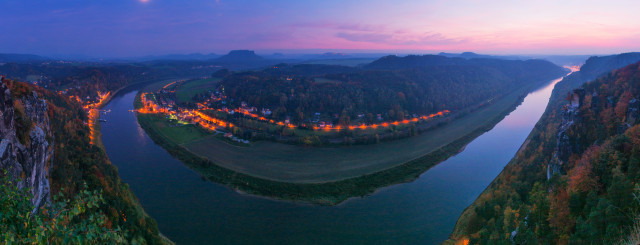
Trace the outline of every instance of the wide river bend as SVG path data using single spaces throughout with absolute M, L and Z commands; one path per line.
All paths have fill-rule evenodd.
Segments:
M 559 79 L 550 82 L 527 95 L 522 104 L 489 131 L 470 142 L 462 152 L 435 166 L 412 182 L 386 187 L 367 197 L 350 199 L 336 206 L 321 206 L 276 200 L 238 193 L 222 185 L 206 181 L 154 143 L 139 125 L 133 112 L 133 101 L 139 87 L 133 87 L 120 91 L 104 109 L 112 111 L 100 117 L 108 122 L 101 122 L 102 139 L 110 160 L 118 167 L 120 176 L 131 188 L 148 214 L 156 220 L 162 233 L 178 244 L 415 244 L 438 244 L 447 239 L 462 211 L 469 206 L 498 174 L 515 154 L 545 110 L 553 88 Z

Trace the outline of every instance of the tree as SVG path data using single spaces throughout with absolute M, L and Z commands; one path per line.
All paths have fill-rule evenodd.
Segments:
M 9 179 L 5 171 L 4 176 L 0 180 L 0 241 L 4 244 L 114 244 L 125 242 L 123 234 L 118 227 L 110 228 L 105 215 L 98 211 L 98 206 L 104 203 L 101 192 L 97 191 L 89 191 L 85 189 L 81 191 L 71 200 L 62 200 L 61 194 L 54 197 L 54 202 L 47 206 L 35 210 L 30 201 L 30 192 L 25 189 L 18 189 Z

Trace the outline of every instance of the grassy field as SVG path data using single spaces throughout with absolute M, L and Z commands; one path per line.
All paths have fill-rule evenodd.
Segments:
M 287 200 L 308 202 L 325 205 L 335 205 L 352 197 L 369 195 L 382 187 L 412 181 L 430 168 L 434 166 L 459 152 L 464 146 L 480 135 L 489 130 L 507 114 L 515 108 L 520 101 L 516 101 L 508 108 L 485 125 L 445 146 L 413 160 L 385 170 L 356 177 L 333 182 L 315 183 L 296 183 L 275 181 L 257 177 L 228 169 L 192 152 L 170 140 L 161 133 L 159 129 L 153 126 L 154 118 L 138 114 L 138 121 L 147 134 L 152 138 L 154 142 L 164 148 L 173 156 L 179 159 L 187 166 L 209 180 L 222 184 L 234 189 L 247 193 Z M 141 104 L 138 96 L 134 103 L 137 109 Z
M 492 128 L 519 104 L 527 93 L 542 83 L 537 83 L 514 92 L 489 105 L 442 126 L 417 136 L 381 144 L 371 145 L 346 146 L 331 148 L 311 148 L 267 142 L 259 142 L 243 147 L 234 146 L 212 136 L 208 136 L 181 144 L 177 144 L 180 140 L 170 139 L 167 134 L 154 124 L 159 119 L 149 115 L 138 114 L 138 120 L 141 126 L 155 142 L 205 178 L 243 192 L 286 200 L 300 201 L 328 205 L 335 205 L 352 197 L 367 195 L 382 187 L 414 180 L 430 168 L 456 154 L 468 143 Z M 139 96 L 134 104 L 140 107 Z
M 333 182 L 361 176 L 395 167 L 421 157 L 494 122 L 495 118 L 504 116 L 506 112 L 522 99 L 523 94 L 532 88 L 523 88 L 504 97 L 492 104 L 442 126 L 413 137 L 372 145 L 362 145 L 318 148 L 284 144 L 265 141 L 256 142 L 249 147 L 235 147 L 210 136 L 184 144 L 183 146 L 196 155 L 205 157 L 219 166 L 235 171 L 256 177 L 275 181 L 297 183 L 314 183 Z
M 144 92 L 155 92 L 159 90 L 165 86 L 165 85 L 178 81 L 183 80 L 185 79 L 168 79 L 164 80 L 150 84 L 139 91 Z
M 181 85 L 176 92 L 176 99 L 178 103 L 190 101 L 195 94 L 206 92 L 215 88 L 215 85 L 221 80 L 218 78 L 209 78 L 207 79 L 188 81 Z
M 153 122 L 153 126 L 159 130 L 162 134 L 174 143 L 179 145 L 198 139 L 208 136 L 213 134 L 211 132 L 199 127 L 192 124 L 183 125 L 172 122 L 161 115 L 153 114 L 144 114 L 139 116 L 149 117 Z

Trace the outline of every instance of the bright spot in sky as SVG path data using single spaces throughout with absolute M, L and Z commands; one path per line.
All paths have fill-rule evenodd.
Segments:
M 140 2 L 145 3 L 149 2 L 151 0 L 139 0 Z

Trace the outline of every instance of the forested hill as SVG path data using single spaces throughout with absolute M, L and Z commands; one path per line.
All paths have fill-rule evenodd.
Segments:
M 4 53 L 0 53 L 0 62 L 18 62 L 22 63 L 31 62 L 35 62 L 49 60 L 51 59 L 44 57 L 35 55 L 27 54 L 20 54 Z
M 143 63 L 103 63 L 81 62 L 48 61 L 33 63 L 10 63 L 0 64 L 0 74 L 12 79 L 30 82 L 51 90 L 63 91 L 67 95 L 73 95 L 83 98 L 89 97 L 95 98 L 98 92 L 113 91 L 134 83 L 161 79 L 198 77 L 207 76 L 220 68 L 215 65 L 200 61 L 151 61 Z
M 464 211 L 455 227 L 452 238 L 458 240 L 470 239 L 470 244 L 608 244 L 617 242 L 628 236 L 640 210 L 640 200 L 636 199 L 640 192 L 640 120 L 640 63 L 635 63 L 594 80 L 572 90 L 562 90 L 569 85 L 559 83 L 561 94 L 550 105 L 516 156 L 471 206 Z M 619 57 L 608 57 L 606 62 L 597 64 L 592 63 L 599 58 L 590 59 L 583 72 L 600 72 L 608 67 L 621 64 L 620 59 L 627 61 L 624 55 Z
M 437 55 L 410 55 L 403 57 L 393 55 L 389 55 L 381 58 L 370 63 L 364 66 L 365 69 L 382 69 L 386 70 L 395 69 L 405 69 L 419 67 L 431 66 L 456 65 L 460 65 L 464 64 L 468 62 L 466 59 L 458 57 L 448 57 Z
M 612 71 L 640 61 L 640 53 L 625 53 L 616 55 L 602 56 L 594 56 L 589 58 L 580 69 L 580 71 L 572 73 L 571 75 L 565 78 L 562 82 L 557 84 L 555 89 L 551 97 L 551 102 L 559 101 L 558 97 L 564 97 L 569 90 L 579 87 L 584 83 L 595 79 L 600 76 Z
M 425 55 L 421 56 L 415 55 L 404 56 L 406 57 L 390 56 L 383 57 L 363 67 L 365 70 L 394 70 L 399 71 L 419 69 L 428 69 L 434 67 L 459 67 L 463 69 L 466 67 L 481 67 L 485 69 L 490 69 L 504 74 L 511 79 L 522 82 L 525 81 L 534 81 L 547 78 L 549 73 L 558 73 L 559 67 L 549 61 L 532 59 L 528 60 L 509 60 L 503 59 L 481 58 L 467 59 L 454 57 L 452 58 L 436 55 Z
M 129 188 L 118 176 L 117 168 L 111 164 L 104 150 L 90 143 L 90 132 L 86 122 L 86 114 L 81 105 L 67 97 L 40 87 L 3 78 L 0 85 L 3 93 L 0 113 L 4 116 L 0 128 L 2 153 L 0 157 L 0 177 L 7 173 L 11 183 L 0 178 L 0 229 L 2 233 L 1 242 L 53 244 L 64 243 L 112 244 L 114 237 L 120 237 L 134 244 L 162 244 L 164 240 L 159 234 L 155 221 L 146 214 Z M 14 182 L 20 188 L 32 188 L 31 192 L 15 195 Z M 30 213 L 34 206 L 48 209 L 36 212 L 36 216 L 24 216 L 23 212 Z M 74 200 L 62 206 L 65 199 Z M 84 198 L 95 201 L 87 203 L 83 202 Z M 21 200 L 30 200 L 39 198 L 29 203 Z M 51 197 L 59 196 L 63 197 L 56 199 Z
M 455 111 L 484 103 L 522 87 L 559 77 L 567 72 L 563 69 L 549 62 L 537 60 L 525 61 L 516 61 L 492 59 L 479 59 L 469 60 L 439 56 L 408 56 L 403 58 L 388 56 L 362 68 L 322 65 L 278 65 L 261 71 L 243 72 L 226 76 L 219 85 L 218 90 L 224 88 L 225 94 L 237 104 L 242 101 L 259 108 L 268 108 L 275 112 L 273 116 L 278 119 L 290 116 L 294 121 L 303 122 L 317 113 L 333 117 L 337 115 L 346 121 L 359 115 L 373 115 L 380 114 L 384 119 L 395 120 L 402 120 L 414 114 L 422 115 L 445 110 Z

